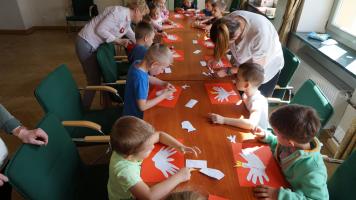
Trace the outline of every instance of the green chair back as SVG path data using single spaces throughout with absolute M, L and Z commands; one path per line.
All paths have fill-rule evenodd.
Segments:
M 284 66 L 279 77 L 277 84 L 278 85 L 281 87 L 286 87 L 290 83 L 291 79 L 293 76 L 300 63 L 300 61 L 298 57 L 287 48 L 282 46 L 284 58 Z M 272 95 L 273 97 L 283 99 L 286 90 L 275 90 Z
M 327 98 L 320 89 L 311 79 L 307 80 L 295 94 L 290 103 L 293 104 L 298 104 L 302 105 L 309 106 L 315 109 L 318 114 L 319 118 L 320 118 L 321 126 L 322 127 L 328 122 L 332 115 L 334 111 L 332 106 Z
M 47 114 L 39 124 L 39 127 L 43 129 L 48 135 L 49 139 L 48 145 L 44 146 L 36 146 L 27 144 L 23 144 L 17 151 L 10 161 L 6 169 L 5 173 L 9 178 L 11 184 L 25 199 L 46 200 L 62 200 L 64 199 L 69 200 L 74 199 L 74 195 L 79 178 L 80 171 L 82 167 L 82 162 L 77 151 L 75 146 L 64 127 L 62 126 L 60 121 L 52 114 Z
M 232 2 L 231 2 L 229 11 L 231 12 L 235 12 L 233 11 L 239 10 L 240 6 L 240 0 L 232 0 Z
M 329 196 L 330 200 L 350 200 L 355 199 L 353 192 L 355 191 L 356 181 L 356 150 L 354 150 L 347 160 L 344 161 L 336 170 L 332 177 L 329 179 L 328 184 Z
M 78 120 L 83 118 L 83 110 L 80 93 L 79 93 L 77 85 L 74 80 L 69 70 L 65 64 L 61 65 L 48 75 L 39 85 L 35 90 L 35 96 L 37 100 L 43 109 L 45 113 L 51 112 L 62 121 L 65 120 Z
M 97 60 L 101 69 L 103 76 L 103 81 L 106 83 L 111 83 L 116 82 L 117 79 L 118 81 L 118 68 L 117 63 L 116 63 L 114 58 L 115 54 L 115 48 L 113 44 L 111 43 L 104 43 L 99 46 L 99 47 L 97 51 Z

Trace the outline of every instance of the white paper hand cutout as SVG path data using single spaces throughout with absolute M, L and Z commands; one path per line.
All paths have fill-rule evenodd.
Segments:
M 189 121 L 183 121 L 181 124 L 181 125 L 183 129 L 187 129 L 189 133 L 190 132 L 195 131 L 196 130 Z
M 258 177 L 260 184 L 264 184 L 264 178 L 268 183 L 269 181 L 269 179 L 265 171 L 266 168 L 264 164 L 257 155 L 254 154 L 254 151 L 258 149 L 260 147 L 252 147 L 254 148 L 250 148 L 242 149 L 242 153 L 239 154 L 248 162 L 246 163 L 242 163 L 242 167 L 247 168 L 251 169 L 250 170 L 246 178 L 249 181 L 253 180 L 252 181 L 255 185 Z
M 183 88 L 184 90 L 190 87 L 189 85 L 185 84 L 182 86 L 182 90 Z
M 160 170 L 167 179 L 168 175 L 168 172 L 170 175 L 174 175 L 179 169 L 179 168 L 170 162 L 175 160 L 174 159 L 169 157 L 173 155 L 178 152 L 172 148 L 168 147 L 162 147 L 154 156 L 152 159 L 154 163 L 156 168 Z
M 232 143 L 236 143 L 236 135 L 231 135 L 226 138 Z
M 220 102 L 228 101 L 228 99 L 230 96 L 237 95 L 235 91 L 232 90 L 228 92 L 222 87 L 214 87 L 211 89 L 215 90 L 210 93 L 214 94 L 218 94 L 213 98 L 216 99 Z

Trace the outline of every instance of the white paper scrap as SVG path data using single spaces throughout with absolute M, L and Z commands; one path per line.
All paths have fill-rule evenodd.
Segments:
M 185 84 L 184 85 L 180 87 L 183 87 L 181 88 L 185 90 L 186 89 L 190 87 L 189 85 Z
M 189 121 L 183 121 L 181 124 L 181 125 L 183 129 L 187 129 L 188 132 L 191 132 L 196 130 Z
M 168 73 L 172 73 L 172 71 L 170 67 L 168 67 L 164 69 L 164 72 L 168 74 Z
M 194 44 L 198 44 L 198 41 L 196 40 L 192 40 L 193 45 Z
M 207 62 L 205 61 L 200 61 L 201 66 L 205 67 L 206 65 L 207 67 Z
M 192 108 L 198 103 L 198 101 L 194 99 L 193 99 L 189 100 L 189 101 L 185 106 L 185 107 Z
M 220 180 L 224 177 L 224 173 L 223 173 L 219 170 L 211 168 L 204 168 L 200 170 L 200 172 L 210 177 L 214 178 L 218 180 Z
M 236 143 L 236 135 L 230 135 L 226 138 L 232 143 Z
M 197 54 L 198 54 L 202 51 L 199 50 L 196 50 L 192 53 Z
M 186 167 L 189 168 L 198 168 L 202 169 L 203 168 L 207 168 L 207 161 L 205 160 L 196 160 L 186 159 Z

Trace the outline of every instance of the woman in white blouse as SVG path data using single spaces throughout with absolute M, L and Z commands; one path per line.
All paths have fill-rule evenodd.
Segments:
M 246 11 L 239 11 L 232 12 L 232 13 L 216 21 L 212 26 L 210 33 L 210 37 L 215 44 L 214 55 L 216 59 L 219 59 L 226 54 L 229 49 L 232 53 L 231 62 L 234 67 L 230 69 L 217 71 L 218 76 L 221 77 L 237 73 L 239 65 L 247 62 L 258 63 L 264 67 L 265 74 L 263 83 L 259 89 L 263 95 L 267 97 L 272 95 L 273 91 L 278 79 L 280 72 L 284 65 L 283 53 L 277 32 L 272 24 L 268 19 L 261 15 Z
M 88 85 L 99 85 L 100 83 L 101 74 L 96 57 L 96 50 L 103 42 L 109 43 L 113 42 L 118 45 L 122 45 L 126 47 L 130 42 L 135 42 L 135 35 L 131 27 L 131 23 L 137 23 L 142 20 L 142 16 L 149 12 L 145 0 L 132 0 L 128 2 L 127 7 L 117 6 L 112 6 L 105 9 L 102 14 L 99 15 L 94 18 L 87 24 L 83 28 L 79 33 L 76 42 L 76 52 L 85 73 Z M 95 91 L 85 91 L 83 99 L 83 104 L 85 108 L 89 108 L 95 95 Z M 124 35 L 129 39 L 122 39 Z

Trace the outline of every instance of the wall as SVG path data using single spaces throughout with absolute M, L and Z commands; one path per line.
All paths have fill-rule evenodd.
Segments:
M 325 29 L 326 25 L 334 0 L 304 0 L 301 11 L 299 14 L 300 15 L 299 20 L 296 31 L 299 32 L 309 32 L 313 31 L 318 32 L 325 32 Z
M 17 1 L 11 0 L 1 0 L 0 3 L 0 29 L 4 29 L 19 30 L 25 29 L 25 27 L 24 23 L 22 19 L 21 13 L 18 6 Z

